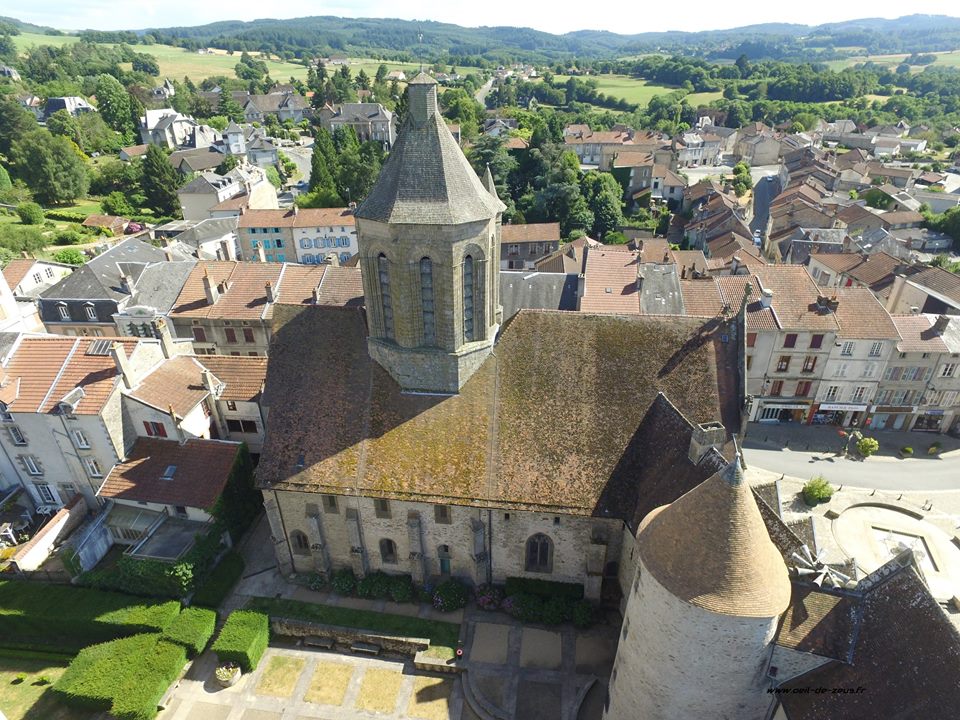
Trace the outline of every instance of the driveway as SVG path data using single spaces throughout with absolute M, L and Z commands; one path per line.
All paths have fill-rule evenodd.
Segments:
M 750 422 L 743 446 L 744 457 L 748 465 L 776 473 L 806 479 L 821 473 L 831 484 L 890 491 L 947 491 L 960 489 L 960 441 L 945 435 L 916 432 L 874 431 L 866 433 L 880 442 L 880 451 L 876 456 L 863 460 L 850 459 L 839 453 L 845 442 L 839 435 L 837 427 L 762 424 Z M 927 455 L 927 448 L 934 440 L 942 443 L 942 451 L 936 456 Z M 915 456 L 904 459 L 899 456 L 899 450 L 906 446 L 913 447 Z

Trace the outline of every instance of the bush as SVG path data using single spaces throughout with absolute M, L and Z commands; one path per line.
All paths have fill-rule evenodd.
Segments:
M 239 610 L 230 614 L 212 647 L 213 651 L 217 654 L 219 663 L 234 662 L 245 672 L 251 672 L 256 668 L 269 642 L 269 620 L 268 615 L 258 612 Z
M 41 225 L 44 221 L 44 214 L 43 210 L 39 204 L 32 202 L 23 202 L 18 205 L 16 209 L 18 215 L 22 223 L 26 225 Z
M 879 450 L 879 443 L 876 439 L 864 437 L 857 442 L 857 450 L 864 458 L 869 457 L 874 454 Z
M 356 587 L 356 578 L 351 568 L 345 568 L 334 572 L 331 584 L 334 592 L 339 595 L 351 595 Z
M 192 599 L 193 604 L 213 608 L 219 607 L 243 574 L 245 564 L 242 557 L 234 550 L 225 555 L 215 569 L 208 575 L 194 595 Z
M 84 241 L 85 237 L 83 234 L 73 230 L 62 230 L 54 233 L 53 238 L 53 244 L 60 246 L 66 246 L 78 244 Z
M 46 210 L 45 215 L 46 219 L 52 220 L 56 220 L 75 223 L 82 223 L 87 217 L 87 215 L 80 213 L 57 210 Z
M 502 608 L 513 617 L 523 622 L 541 622 L 543 615 L 544 603 L 540 597 L 527 593 L 520 593 L 520 594 L 509 596 L 503 601 Z
M 939 453 L 942 448 L 942 444 L 940 441 L 936 441 L 931 443 L 927 451 L 927 455 L 935 455 Z
M 571 620 L 576 627 L 581 628 L 589 627 L 594 622 L 594 610 L 592 605 L 586 600 L 581 600 L 573 604 L 571 611 Z
M 914 451 L 912 447 L 908 446 L 904 446 L 906 447 L 901 448 L 901 454 L 907 456 L 913 455 Z
M 101 200 L 100 204 L 104 214 L 127 217 L 135 213 L 135 209 L 130 203 L 124 193 L 118 191 L 114 191 Z
M 556 625 L 570 619 L 574 602 L 567 598 L 555 597 L 548 600 L 543 604 L 542 617 L 542 622 L 549 625 Z
M 186 664 L 186 651 L 182 646 L 163 640 L 159 634 L 144 634 L 87 647 L 79 653 L 52 689 L 53 694 L 66 705 L 92 712 L 108 712 L 119 720 L 150 720 L 156 716 L 158 702 Z
M 476 597 L 477 604 L 481 609 L 489 611 L 495 611 L 499 609 L 503 601 L 504 595 L 503 590 L 498 587 L 491 585 L 483 585 L 478 589 Z
M 72 265 L 83 265 L 86 261 L 84 254 L 75 248 L 65 248 L 53 254 L 53 260 L 60 263 Z
M 507 577 L 505 588 L 507 596 L 522 594 L 530 594 L 538 596 L 545 600 L 555 597 L 563 597 L 575 601 L 584 597 L 584 589 L 583 584 L 558 582 L 533 578 L 519 577 Z
M 391 577 L 382 571 L 378 571 L 367 575 L 358 582 L 356 588 L 356 592 L 359 597 L 364 598 L 386 599 L 390 595 L 391 585 Z
M 26 644 L 33 648 L 48 646 L 61 650 L 75 650 L 91 644 L 140 633 L 159 632 L 179 614 L 180 604 L 174 601 L 139 601 L 125 595 L 69 586 L 60 586 L 12 581 L 0 581 L 0 644 Z
M 802 488 L 802 493 L 805 501 L 808 505 L 813 506 L 821 502 L 826 502 L 830 500 L 835 490 L 826 480 L 822 475 L 818 475 L 808 481 Z
M 164 630 L 162 635 L 164 639 L 182 646 L 186 649 L 189 657 L 194 657 L 202 652 L 215 632 L 217 613 L 213 610 L 195 607 L 184 609 L 176 619 Z
M 448 579 L 437 586 L 433 594 L 433 607 L 443 612 L 449 612 L 461 609 L 466 606 L 468 598 L 467 588 L 463 584 L 456 580 L 452 579 Z
M 393 601 L 399 603 L 408 603 L 413 601 L 415 590 L 411 576 L 407 575 L 393 576 L 390 582 L 390 596 Z

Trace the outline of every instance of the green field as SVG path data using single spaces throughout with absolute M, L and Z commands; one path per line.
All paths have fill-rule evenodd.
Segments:
M 210 76 L 225 75 L 233 78 L 235 65 L 239 62 L 239 53 L 231 55 L 221 50 L 203 54 L 168 45 L 155 44 L 150 46 L 136 45 L 134 50 L 155 56 L 160 68 L 160 77 L 168 77 L 180 80 L 187 75 L 196 83 Z M 24 33 L 13 37 L 16 45 L 21 52 L 32 46 L 41 45 L 52 45 L 58 46 L 79 41 L 76 36 L 52 36 L 30 33 Z M 285 82 L 291 77 L 306 81 L 307 69 L 304 65 L 271 59 L 266 61 L 271 77 L 278 81 Z M 361 68 L 372 78 L 376 73 L 380 61 L 365 59 L 351 59 L 348 65 L 354 77 Z M 389 70 L 402 70 L 407 73 L 416 72 L 419 66 L 415 63 L 384 61 Z M 329 67 L 330 72 L 336 67 Z
M 871 62 L 883 65 L 896 66 L 909 56 L 908 54 L 893 54 L 891 55 L 859 56 L 824 63 L 831 69 L 837 71 L 862 63 Z M 960 67 L 960 51 L 931 53 L 938 57 L 934 65 L 944 67 Z M 922 71 L 925 66 L 914 66 L 914 72 Z
M 656 96 L 677 91 L 677 88 L 654 84 L 649 84 L 644 80 L 635 78 L 625 75 L 598 75 L 577 78 L 597 80 L 597 90 L 611 97 L 624 99 L 641 107 L 646 107 L 651 99 Z M 694 107 L 707 104 L 722 97 L 722 92 L 707 92 L 705 93 L 693 93 L 686 96 L 687 102 Z M 565 83 L 571 76 L 561 75 L 555 75 L 555 83 Z

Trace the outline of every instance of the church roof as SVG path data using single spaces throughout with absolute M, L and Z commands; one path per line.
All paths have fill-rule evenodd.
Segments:
M 638 547 L 644 564 L 661 585 L 681 600 L 715 613 L 743 617 L 775 617 L 784 612 L 790 601 L 791 587 L 786 566 L 780 553 L 771 540 L 753 495 L 737 460 L 669 505 L 656 509 L 642 521 L 638 535 Z
M 692 424 L 721 419 L 727 427 L 739 427 L 738 405 L 734 389 L 735 346 L 722 340 L 729 328 L 716 320 L 606 316 L 567 312 L 522 310 L 504 326 L 496 349 L 454 396 L 402 393 L 396 382 L 368 354 L 364 311 L 316 306 L 288 306 L 276 305 L 264 401 L 271 418 L 258 471 L 260 487 L 282 490 L 350 494 L 487 507 L 520 508 L 633 520 L 650 448 L 676 440 L 656 422 L 644 422 L 662 392 Z M 651 508 L 672 500 L 706 477 L 695 472 L 644 497 L 641 517 Z M 681 448 L 673 455 L 685 463 L 691 429 L 686 425 Z M 322 411 L 324 422 L 315 423 L 316 413 Z
M 505 209 L 505 205 L 487 191 L 454 139 L 437 107 L 436 81 L 421 73 L 408 84 L 409 101 L 407 114 L 398 136 L 376 184 L 355 213 L 358 218 L 388 223 L 452 225 L 489 220 Z

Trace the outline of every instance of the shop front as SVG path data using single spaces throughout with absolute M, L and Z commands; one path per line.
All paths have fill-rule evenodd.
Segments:
M 810 414 L 811 424 L 832 425 L 843 427 L 860 427 L 864 422 L 868 405 L 864 404 L 840 403 L 824 403 L 819 405 L 814 405 Z
M 795 402 L 772 402 L 762 398 L 758 404 L 758 409 L 755 421 L 769 423 L 787 423 L 792 422 L 805 423 L 810 407 L 809 403 Z
M 927 410 L 918 414 L 916 420 L 912 429 L 918 431 L 937 432 L 941 432 L 943 428 L 944 410 Z
M 912 406 L 891 406 L 875 405 L 871 412 L 871 416 L 867 418 L 866 425 L 875 430 L 904 430 L 909 429 L 910 419 L 916 411 L 916 407 Z

